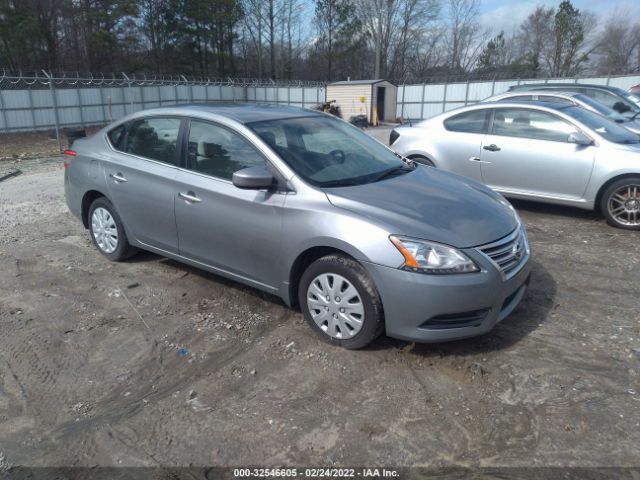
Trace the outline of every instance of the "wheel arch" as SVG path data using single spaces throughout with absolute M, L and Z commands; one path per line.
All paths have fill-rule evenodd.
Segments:
M 411 151 L 404 155 L 407 158 L 413 160 L 417 158 L 423 158 L 428 160 L 433 163 L 437 168 L 438 164 L 433 155 L 430 154 L 426 152 L 420 151 Z
M 81 219 L 83 224 L 85 228 L 89 229 L 89 209 L 91 205 L 95 200 L 99 198 L 104 197 L 108 199 L 108 197 L 100 191 L 96 190 L 88 190 L 83 196 L 81 204 Z
M 635 173 L 632 172 L 628 173 L 624 173 L 616 175 L 607 180 L 599 189 L 596 195 L 594 205 L 596 211 L 601 211 L 601 205 L 602 197 L 607 188 L 612 184 L 620 180 L 627 178 L 634 178 L 632 177 L 640 178 L 640 173 Z

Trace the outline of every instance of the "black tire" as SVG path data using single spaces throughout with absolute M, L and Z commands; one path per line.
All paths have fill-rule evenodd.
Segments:
M 117 212 L 110 201 L 104 197 L 100 197 L 91 204 L 88 215 L 88 222 L 90 235 L 94 245 L 100 253 L 110 260 L 116 262 L 126 260 L 135 254 L 138 250 L 130 245 L 122 222 Z M 95 237 L 92 222 L 94 211 L 99 208 L 101 208 L 107 211 L 114 221 L 117 233 L 117 243 L 115 249 L 111 252 L 105 251 L 99 244 Z
M 363 267 L 355 260 L 344 255 L 332 254 L 321 258 L 312 263 L 305 271 L 300 279 L 298 291 L 298 299 L 300 307 L 306 321 L 317 334 L 326 342 L 349 349 L 357 349 L 365 347 L 380 335 L 384 329 L 384 315 L 381 300 L 374 284 Z M 342 276 L 355 287 L 364 309 L 364 319 L 360 330 L 354 335 L 349 338 L 341 339 L 333 337 L 324 331 L 313 319 L 307 301 L 307 292 L 312 281 L 322 274 L 334 274 Z
M 414 157 L 410 157 L 410 160 L 423 165 L 436 168 L 434 162 L 427 158 L 422 156 L 412 156 Z
M 614 182 L 606 188 L 602 195 L 600 203 L 600 208 L 602 213 L 609 224 L 615 227 L 628 230 L 640 230 L 640 176 L 633 176 L 620 179 Z M 635 202 L 637 202 L 635 213 L 630 213 L 628 217 L 625 210 L 624 219 L 620 219 L 611 211 L 610 204 L 616 208 L 620 208 L 622 204 L 620 200 L 615 200 L 615 196 L 621 190 L 626 190 L 630 187 L 632 192 L 636 191 Z M 630 219 L 632 224 L 624 223 Z

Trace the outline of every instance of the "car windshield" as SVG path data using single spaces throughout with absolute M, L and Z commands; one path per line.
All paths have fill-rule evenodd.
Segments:
M 338 187 L 364 184 L 378 181 L 393 175 L 411 171 L 410 167 L 398 156 L 381 144 L 356 128 L 340 120 L 325 116 L 311 116 L 249 123 L 246 125 L 257 134 L 300 176 L 307 182 L 320 187 Z
M 576 106 L 571 106 L 562 110 L 566 113 L 571 116 L 610 142 L 621 144 L 635 144 L 640 143 L 640 137 L 625 128 L 610 120 L 598 114 Z

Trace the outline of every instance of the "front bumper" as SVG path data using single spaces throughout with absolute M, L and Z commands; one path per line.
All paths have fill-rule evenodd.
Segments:
M 391 337 L 418 342 L 441 342 L 477 336 L 488 332 L 514 310 L 524 296 L 529 282 L 531 266 L 530 257 L 523 262 L 516 273 L 507 279 L 490 260 L 474 249 L 464 250 L 481 268 L 481 272 L 453 275 L 428 275 L 367 263 L 363 263 L 375 282 L 381 297 L 385 314 L 386 334 Z

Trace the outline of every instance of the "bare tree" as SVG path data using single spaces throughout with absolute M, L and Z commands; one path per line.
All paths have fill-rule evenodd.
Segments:
M 452 72 L 466 72 L 475 64 L 489 33 L 480 27 L 478 20 L 480 8 L 480 0 L 447 0 L 445 7 L 445 24 L 448 31 L 444 38 L 444 44 L 449 52 L 449 59 L 448 66 Z
M 598 56 L 596 63 L 597 71 L 603 74 L 634 71 L 640 69 L 640 22 L 631 23 L 625 16 L 615 15 L 610 18 L 599 35 L 598 34 L 597 45 L 595 50 Z

